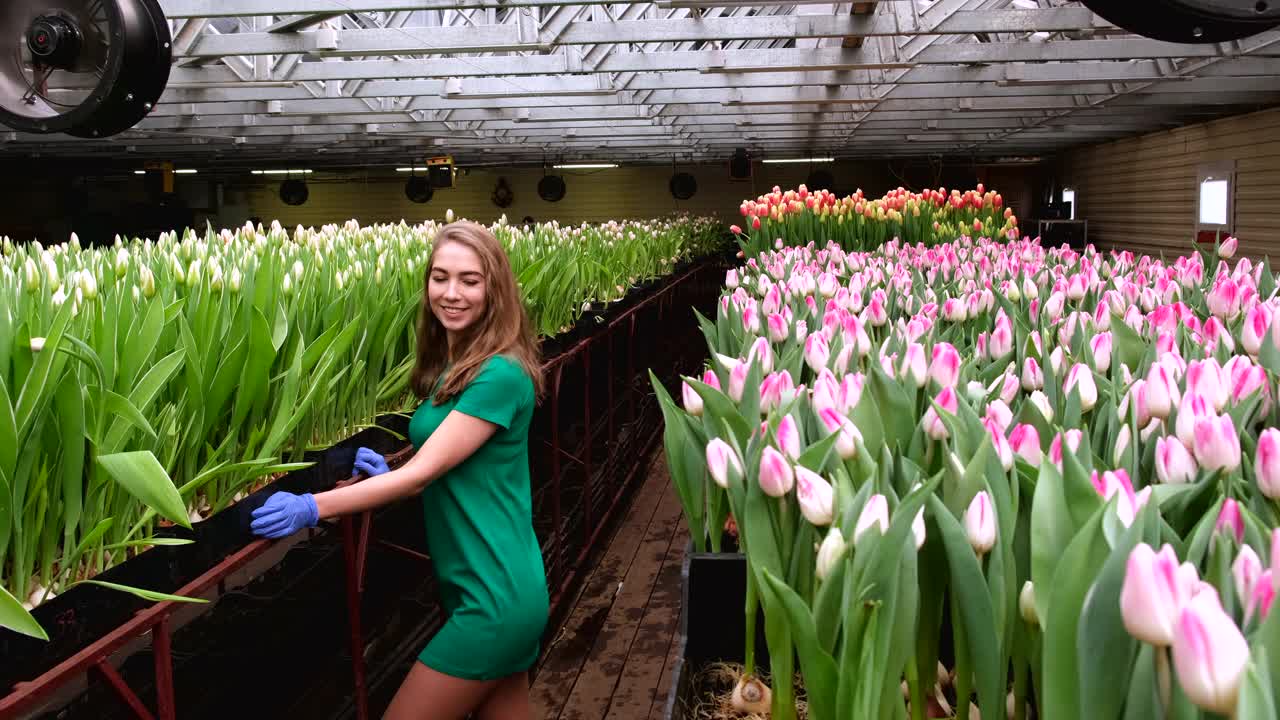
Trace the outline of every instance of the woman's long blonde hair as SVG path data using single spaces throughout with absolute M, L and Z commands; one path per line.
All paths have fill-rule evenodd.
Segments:
M 447 244 L 456 243 L 471 249 L 479 257 L 484 274 L 486 303 L 483 314 L 460 338 L 460 347 L 455 349 L 455 361 L 443 384 L 434 394 L 434 404 L 440 404 L 462 392 L 477 376 L 485 361 L 496 354 L 506 354 L 518 362 L 533 381 L 536 396 L 541 398 L 544 387 L 539 346 L 521 298 L 507 254 L 493 234 L 477 223 L 460 221 L 445 225 L 436 236 L 424 275 L 424 287 L 417 330 L 417 362 L 411 376 L 411 386 L 417 397 L 424 399 L 430 395 L 448 363 L 449 350 L 446 331 L 431 310 L 428 289 L 436 252 Z

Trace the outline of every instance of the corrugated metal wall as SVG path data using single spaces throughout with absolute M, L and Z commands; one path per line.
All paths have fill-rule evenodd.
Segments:
M 1068 154 L 1063 160 L 1063 181 L 1076 189 L 1077 217 L 1089 220 L 1089 240 L 1100 247 L 1117 247 L 1172 257 L 1190 252 L 1196 233 L 1198 168 L 1204 164 L 1228 160 L 1235 161 L 1234 208 L 1234 233 L 1240 240 L 1241 253 L 1255 257 L 1280 252 L 1280 108 L 1084 148 Z
M 555 219 L 565 224 L 651 217 L 678 211 L 718 215 L 726 222 L 732 222 L 742 201 L 770 191 L 774 185 L 791 189 L 804 182 L 810 170 L 809 165 L 757 165 L 752 182 L 729 182 L 725 163 L 711 166 L 678 166 L 677 170 L 691 173 L 697 180 L 697 192 L 689 201 L 676 201 L 668 190 L 671 166 L 636 166 L 599 170 L 548 170 L 561 175 L 566 182 L 566 196 L 553 204 L 540 199 L 536 189 L 544 171 L 534 168 L 477 168 L 458 180 L 455 188 L 437 190 L 429 203 L 417 205 L 406 198 L 402 189 L 408 174 L 382 171 L 369 178 L 327 178 L 319 173 L 308 176 L 309 198 L 305 205 L 294 207 L 281 203 L 278 193 L 280 177 L 238 188 L 228 187 L 227 203 L 265 220 L 278 219 L 286 226 L 300 224 L 310 226 L 353 219 L 365 223 L 442 219 L 449 208 L 458 216 L 489 223 L 505 213 L 513 223 L 528 215 L 538 221 Z M 867 192 L 896 184 L 879 165 L 861 166 L 850 162 L 814 166 L 830 170 L 840 186 L 852 190 L 861 184 Z M 490 198 L 499 177 L 504 177 L 513 192 L 513 203 L 505 209 L 495 206 Z M 242 222 L 244 218 L 224 217 L 226 224 Z

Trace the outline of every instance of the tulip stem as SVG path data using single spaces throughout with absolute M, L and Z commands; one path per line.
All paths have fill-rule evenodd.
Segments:
M 970 700 L 972 680 L 970 671 L 969 652 L 967 645 L 967 635 L 965 631 L 959 609 L 959 599 L 953 592 L 951 607 L 952 620 L 954 636 L 955 665 L 956 677 L 955 681 L 956 695 L 956 720 L 968 720 L 970 713 Z
M 745 611 L 746 631 L 744 639 L 744 677 L 750 677 L 754 675 L 755 669 L 755 646 L 758 600 L 754 574 L 749 567 L 746 576 L 746 606 Z
M 926 720 L 926 702 L 919 676 L 919 671 L 917 659 L 913 657 L 907 666 L 907 679 L 910 696 L 911 720 Z
M 1170 706 L 1172 690 L 1170 670 L 1169 647 L 1154 647 L 1157 683 L 1162 711 L 1167 711 Z
M 1014 630 L 1014 685 L 1013 689 L 1014 699 L 1014 720 L 1025 720 L 1027 704 L 1026 700 L 1029 668 L 1029 659 L 1025 657 L 1027 648 L 1027 641 L 1026 634 L 1032 630 L 1024 625 Z

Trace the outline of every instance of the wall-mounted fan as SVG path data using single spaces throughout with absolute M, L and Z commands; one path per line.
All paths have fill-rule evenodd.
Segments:
M 428 202 L 433 198 L 434 191 L 427 176 L 422 176 L 414 175 L 407 179 L 404 188 L 404 192 L 407 198 L 414 203 L 423 204 Z
M 1244 38 L 1280 26 L 1280 0 L 1082 0 L 1083 4 L 1101 17 L 1128 31 L 1154 39 L 1171 42 L 1192 44 L 1225 42 Z
M 491 200 L 498 208 L 508 208 L 512 203 L 514 198 L 513 193 L 505 177 L 499 177 L 491 196 Z
M 686 172 L 679 172 L 672 175 L 669 184 L 669 191 L 675 199 L 682 200 L 687 200 L 693 197 L 697 191 L 697 182 L 693 175 Z
M 299 206 L 305 203 L 309 196 L 309 190 L 305 181 L 301 179 L 291 178 L 283 181 L 279 189 L 279 195 L 281 199 L 285 204 L 293 206 Z
M 547 175 L 540 180 L 537 187 L 538 194 L 544 201 L 551 202 L 557 202 L 563 199 L 566 193 L 566 184 L 562 177 L 555 175 Z
M 62 133 L 86 138 L 111 136 L 130 128 L 149 113 L 165 89 L 171 65 L 171 34 L 157 0 L 3 0 L 0 4 L 0 123 L 30 133 Z

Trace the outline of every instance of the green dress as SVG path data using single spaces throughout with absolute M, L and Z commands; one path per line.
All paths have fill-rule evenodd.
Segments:
M 418 449 L 453 410 L 494 423 L 500 429 L 472 455 L 423 490 L 427 545 L 439 581 L 441 602 L 450 618 L 419 655 L 419 660 L 434 670 L 455 677 L 474 680 L 491 680 L 531 669 L 539 653 L 541 638 L 548 620 L 549 601 L 540 546 L 533 528 L 528 451 L 529 427 L 535 404 L 533 383 L 517 362 L 499 354 L 487 360 L 473 382 L 451 400 L 435 407 L 429 397 L 416 409 L 409 426 L 409 440 Z

